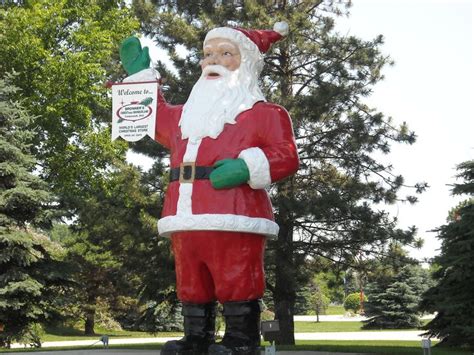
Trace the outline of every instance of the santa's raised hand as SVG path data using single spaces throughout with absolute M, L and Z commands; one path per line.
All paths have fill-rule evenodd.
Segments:
M 128 75 L 132 75 L 141 71 L 145 69 L 149 68 L 151 60 L 150 59 L 148 46 L 143 48 L 142 47 L 139 39 L 135 37 L 129 37 L 122 42 L 119 50 L 120 58 L 125 69 Z

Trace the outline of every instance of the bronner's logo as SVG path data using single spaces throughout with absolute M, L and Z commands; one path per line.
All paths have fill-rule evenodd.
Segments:
M 125 121 L 130 121 L 135 122 L 146 118 L 150 116 L 153 112 L 151 105 L 153 101 L 153 97 L 148 97 L 140 101 L 134 101 L 128 104 L 122 106 L 117 110 L 116 114 L 118 118 L 117 124 Z

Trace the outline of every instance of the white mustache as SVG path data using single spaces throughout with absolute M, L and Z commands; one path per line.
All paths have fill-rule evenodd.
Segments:
M 226 68 L 224 66 L 218 65 L 208 65 L 203 69 L 202 74 L 202 76 L 206 76 L 210 74 L 211 73 L 216 73 L 222 76 L 226 76 L 230 74 L 230 71 Z

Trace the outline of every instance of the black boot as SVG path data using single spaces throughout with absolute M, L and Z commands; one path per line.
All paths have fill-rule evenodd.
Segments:
M 182 313 L 184 317 L 184 331 L 185 335 L 182 339 L 166 342 L 161 350 L 161 355 L 175 355 L 179 354 L 188 355 L 194 355 L 207 354 L 208 348 L 215 340 L 215 326 L 216 302 L 205 304 L 183 304 Z
M 209 354 L 220 355 L 253 355 L 260 354 L 260 316 L 261 310 L 259 300 L 251 300 L 253 301 L 233 302 L 224 303 L 223 308 L 223 313 L 226 325 L 225 334 L 222 342 L 209 346 Z

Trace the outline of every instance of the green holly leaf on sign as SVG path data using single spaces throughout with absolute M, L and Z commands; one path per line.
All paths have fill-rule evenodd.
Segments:
M 153 102 L 153 98 L 151 97 L 150 97 L 143 99 L 139 104 L 144 106 L 148 106 L 149 105 Z

